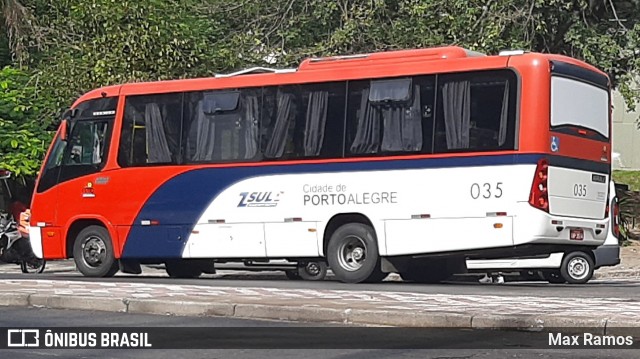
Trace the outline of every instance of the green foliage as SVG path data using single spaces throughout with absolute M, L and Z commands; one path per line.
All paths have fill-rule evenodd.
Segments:
M 35 140 L 40 130 L 56 122 L 58 115 L 83 93 L 98 87 L 128 82 L 208 76 L 252 66 L 295 67 L 306 57 L 361 53 L 394 49 L 455 45 L 490 54 L 506 49 L 519 49 L 564 54 L 584 60 L 608 72 L 630 108 L 635 105 L 636 97 L 634 79 L 640 71 L 640 1 L 634 0 L 377 0 L 362 1 L 344 0 L 264 0 L 258 1 L 232 0 L 0 0 L 0 9 L 15 9 L 5 17 L 4 30 L 13 29 L 14 37 L 0 36 L 0 62 L 13 59 L 6 50 L 19 45 L 29 54 L 20 58 L 28 59 L 26 71 L 34 74 L 29 85 L 20 91 L 26 102 L 47 99 L 46 105 L 28 107 L 21 122 L 12 121 L 16 127 L 31 122 L 35 128 L 17 127 L 11 131 L 33 130 Z M 19 148 L 25 159 L 31 158 L 31 150 Z
M 11 171 L 17 176 L 34 176 L 40 168 L 40 164 L 51 138 L 51 134 L 47 130 L 45 124 L 39 120 L 38 115 L 47 104 L 35 95 L 35 90 L 30 82 L 31 78 L 23 72 L 6 66 L 0 72 L 0 167 Z
M 223 62 L 211 63 L 209 54 L 217 52 L 216 45 L 211 40 L 224 35 L 224 27 L 216 26 L 204 11 L 198 11 L 199 1 L 190 0 L 180 1 L 148 0 L 144 1 L 86 0 L 62 0 L 57 2 L 36 1 L 38 11 L 36 15 L 41 23 L 48 24 L 48 35 L 42 52 L 35 56 L 33 64 L 38 70 L 44 91 L 57 100 L 57 108 L 69 107 L 71 101 L 83 93 L 96 87 L 127 82 L 211 75 L 214 68 L 223 68 Z
M 640 185 L 640 171 L 623 171 L 617 170 L 612 172 L 612 177 L 615 183 L 624 184 L 629 186 L 629 191 L 617 191 L 620 208 L 620 214 L 622 222 L 623 238 L 638 239 L 632 230 L 632 223 L 636 222 L 640 211 Z
M 142 0 L 138 1 L 94 0 L 24 0 L 35 12 L 35 17 L 45 30 L 38 31 L 44 35 L 41 51 L 33 51 L 31 65 L 38 70 L 43 87 L 56 102 L 57 107 L 67 107 L 76 96 L 96 87 L 126 82 L 204 76 L 255 65 L 295 66 L 306 57 L 359 53 L 401 48 L 413 48 L 455 44 L 486 53 L 494 53 L 506 49 L 521 49 L 564 54 L 586 60 L 611 74 L 630 106 L 634 104 L 633 76 L 640 68 L 636 53 L 640 41 L 640 2 L 633 0 L 614 1 L 580 0 L 456 0 L 445 1 L 425 0 L 380 0 L 360 1 L 338 0 L 264 0 L 260 2 L 219 0 Z
M 615 183 L 626 184 L 629 186 L 629 190 L 634 191 L 640 191 L 640 171 L 628 171 L 616 170 L 612 172 L 612 177 Z

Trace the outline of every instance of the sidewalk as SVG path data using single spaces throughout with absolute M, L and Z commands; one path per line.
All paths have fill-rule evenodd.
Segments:
M 44 280 L 0 280 L 0 305 L 44 307 L 62 309 L 75 309 L 185 316 L 217 316 L 314 322 L 328 322 L 363 325 L 382 325 L 416 327 L 499 328 L 523 329 L 564 328 L 579 331 L 582 327 L 603 334 L 628 334 L 632 326 L 640 337 L 640 302 L 624 298 L 561 298 L 549 297 L 535 298 L 521 296 L 421 294 L 417 293 L 299 289 L 210 287 L 206 286 L 100 282 L 57 281 Z
M 612 267 L 604 267 L 596 271 L 594 278 L 618 278 L 622 277 L 635 278 L 640 278 L 640 241 L 633 240 L 635 241 L 630 241 L 629 245 L 622 247 L 620 255 L 621 261 L 619 265 Z
M 628 298 L 578 298 L 436 294 L 364 291 L 357 289 L 353 291 L 320 289 L 241 288 L 188 285 L 99 282 L 55 281 L 43 278 L 36 280 L 0 280 L 0 305 L 42 307 L 64 309 L 77 309 L 184 316 L 221 316 L 242 318 L 286 320 L 312 322 L 329 322 L 362 325 L 379 325 L 419 327 L 502 328 L 538 330 L 559 327 L 579 332 L 585 328 L 603 334 L 629 335 L 630 327 L 640 338 L 640 301 Z M 623 248 L 623 265 L 598 272 L 597 278 L 624 276 L 634 280 L 640 277 L 639 246 Z M 46 272 L 63 274 L 76 271 L 72 260 L 48 262 Z M 267 272 L 262 273 L 220 270 L 214 277 L 219 278 L 248 275 L 284 277 L 281 273 Z M 144 267 L 143 275 L 166 275 L 162 267 Z M 18 265 L 0 265 L 0 273 L 21 273 Z

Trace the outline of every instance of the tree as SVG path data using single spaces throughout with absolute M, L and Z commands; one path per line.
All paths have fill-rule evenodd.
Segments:
M 0 0 L 0 10 L 2 14 L 3 21 L 0 22 L 0 28 L 3 32 L 4 39 L 0 42 L 0 46 L 4 44 L 3 49 L 0 53 L 0 65 L 7 64 L 9 55 L 6 51 L 6 46 L 8 46 L 8 50 L 21 62 L 27 57 L 28 53 L 25 42 L 30 35 L 33 35 L 34 23 L 35 20 L 29 9 L 22 5 L 21 1 L 15 0 Z M 40 36 L 31 36 L 36 40 Z
M 5 66 L 0 72 L 0 168 L 7 169 L 19 177 L 35 176 L 38 171 L 48 145 L 51 140 L 51 134 L 47 129 L 47 124 L 39 118 L 40 112 L 49 105 L 43 98 L 37 96 L 30 78 L 25 72 Z
M 95 87 L 126 82 L 204 76 L 257 65 L 285 67 L 296 66 L 305 57 L 445 45 L 458 45 L 486 53 L 515 48 L 564 54 L 586 60 L 609 73 L 630 104 L 634 103 L 634 94 L 631 89 L 632 77 L 640 68 L 636 53 L 639 43 L 640 0 L 372 0 L 366 1 L 344 0 L 263 0 L 258 2 L 222 0 L 142 0 L 138 1 L 92 0 L 21 0 L 31 8 L 38 23 L 47 24 L 34 33 L 42 34 L 41 49 L 30 48 L 31 65 L 40 75 L 42 89 L 56 99 L 55 108 L 67 107 L 80 94 Z

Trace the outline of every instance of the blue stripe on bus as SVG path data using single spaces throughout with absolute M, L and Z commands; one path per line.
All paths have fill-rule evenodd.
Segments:
M 136 218 L 127 238 L 122 255 L 123 258 L 180 258 L 188 238 L 198 219 L 213 200 L 228 187 L 246 178 L 271 175 L 366 171 L 423 169 L 428 168 L 443 168 L 481 166 L 493 166 L 519 164 L 535 164 L 544 155 L 534 154 L 519 155 L 515 154 L 499 155 L 409 160 L 371 161 L 334 163 L 279 165 L 248 167 L 204 168 L 187 172 L 172 178 L 158 188 L 144 205 Z M 140 226 L 141 220 L 157 220 L 160 225 L 148 226 Z

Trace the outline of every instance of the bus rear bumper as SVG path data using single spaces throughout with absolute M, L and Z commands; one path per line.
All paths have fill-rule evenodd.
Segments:
M 609 228 L 609 219 L 592 219 L 572 218 L 552 215 L 532 207 L 527 203 L 521 205 L 521 210 L 514 219 L 514 245 L 529 244 L 539 244 L 570 245 L 596 247 L 604 244 Z M 579 239 L 574 238 L 578 232 L 583 237 Z
M 595 264 L 596 268 L 607 266 L 614 266 L 620 264 L 620 246 L 616 244 L 617 245 L 604 245 L 599 247 L 593 251 L 595 258 Z

